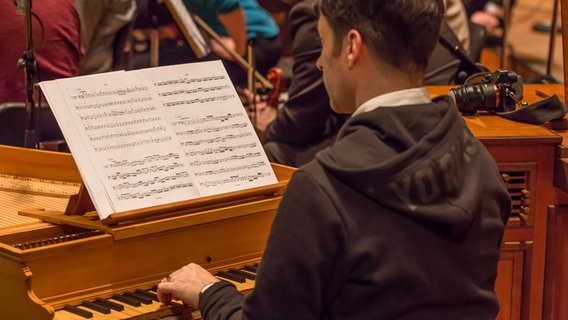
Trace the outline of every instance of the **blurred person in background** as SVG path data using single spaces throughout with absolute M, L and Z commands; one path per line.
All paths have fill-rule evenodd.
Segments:
M 126 39 L 118 39 L 121 37 L 128 37 L 129 30 L 128 28 L 134 21 L 136 17 L 137 7 L 135 0 L 76 0 L 77 8 L 81 22 L 81 38 L 84 56 L 81 62 L 80 74 L 90 74 L 110 71 L 124 67 L 120 61 L 115 61 L 120 59 L 121 49 L 123 52 Z
M 55 3 L 50 1 L 34 1 L 31 10 L 35 15 L 32 19 L 33 54 L 37 62 L 36 78 L 37 82 L 79 75 L 79 67 L 82 56 L 80 37 L 80 20 L 74 0 L 59 0 Z M 23 102 L 27 100 L 24 70 L 18 66 L 18 62 L 23 56 L 27 42 L 24 12 L 18 14 L 16 4 L 22 6 L 32 1 L 19 0 L 17 4 L 14 0 L 0 0 L 0 54 L 0 103 L 11 102 Z

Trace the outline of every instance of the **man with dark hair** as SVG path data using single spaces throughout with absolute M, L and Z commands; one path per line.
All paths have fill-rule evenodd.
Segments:
M 323 71 L 324 82 L 334 111 L 353 115 L 341 129 L 333 146 L 319 153 L 315 160 L 300 168 L 290 180 L 275 217 L 252 293 L 246 299 L 230 283 L 217 279 L 200 266 L 192 263 L 172 273 L 158 285 L 158 297 L 167 304 L 174 297 L 199 308 L 206 319 L 494 319 L 500 308 L 494 289 L 501 238 L 510 212 L 511 200 L 494 162 L 482 144 L 474 138 L 461 118 L 451 97 L 445 96 L 430 100 L 423 83 L 425 67 L 437 39 L 443 12 L 442 0 L 318 0 L 318 28 L 323 49 L 316 65 Z
M 277 110 L 265 103 L 260 102 L 256 104 L 255 124 L 258 130 L 263 132 L 263 146 L 270 161 L 294 167 L 298 167 L 312 160 L 318 152 L 333 144 L 339 129 L 350 115 L 338 114 L 330 108 L 321 73 L 317 68 L 315 62 L 321 53 L 321 45 L 317 40 L 317 16 L 313 9 L 313 0 L 294 0 L 295 4 L 289 12 L 290 35 L 292 40 L 293 71 L 286 102 Z M 460 65 L 460 60 L 454 57 L 448 49 L 438 43 L 429 58 L 423 82 L 428 85 L 446 85 L 453 81 Z M 444 0 L 445 10 L 444 19 L 447 23 L 442 26 L 440 37 L 443 37 L 454 46 L 462 45 L 465 51 L 469 44 L 469 30 L 467 17 L 461 0 Z

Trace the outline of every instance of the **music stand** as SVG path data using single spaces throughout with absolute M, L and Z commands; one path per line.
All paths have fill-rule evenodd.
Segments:
M 565 29 L 563 29 L 562 37 L 563 41 L 563 53 L 564 75 L 564 83 L 566 84 L 568 77 L 568 32 L 565 32 Z M 561 0 L 561 5 L 564 10 L 561 10 L 561 20 L 563 26 L 568 26 L 568 11 L 565 9 L 568 9 L 568 0 Z M 568 105 L 568 88 L 565 84 L 565 104 Z
M 548 76 L 552 78 L 551 73 L 551 67 L 553 58 L 555 42 L 555 34 L 557 30 L 557 17 L 559 4 L 558 0 L 554 0 L 552 16 L 550 33 L 549 48 L 547 63 L 546 72 L 546 76 Z
M 25 16 L 24 22 L 26 38 L 26 49 L 23 54 L 22 58 L 18 60 L 18 66 L 24 70 L 26 95 L 25 108 L 26 112 L 24 140 L 24 147 L 29 148 L 38 148 L 34 112 L 35 107 L 34 92 L 34 86 L 37 81 L 37 61 L 34 55 L 32 27 L 32 0 L 19 0 L 17 4 L 17 13 Z

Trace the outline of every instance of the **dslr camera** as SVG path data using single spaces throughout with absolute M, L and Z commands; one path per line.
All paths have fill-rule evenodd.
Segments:
M 481 73 L 473 75 L 467 80 L 465 84 L 459 87 L 450 89 L 451 94 L 453 94 L 458 108 L 461 113 L 465 115 L 475 115 L 479 110 L 483 110 L 495 112 L 506 112 L 515 110 L 517 104 L 521 101 L 523 94 L 523 87 L 522 78 L 513 71 L 503 70 L 498 70 L 494 72 Z

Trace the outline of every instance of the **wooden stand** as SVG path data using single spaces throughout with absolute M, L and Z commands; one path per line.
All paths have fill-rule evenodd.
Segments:
M 503 177 L 513 200 L 513 212 L 507 223 L 501 247 L 501 254 L 498 266 L 498 273 L 495 286 L 500 305 L 498 320 L 538 319 L 565 319 L 565 317 L 543 317 L 543 306 L 551 302 L 546 298 L 545 281 L 547 276 L 545 272 L 546 268 L 548 220 L 549 205 L 556 202 L 553 182 L 555 175 L 554 165 L 555 161 L 555 152 L 562 141 L 562 137 L 546 128 L 540 126 L 511 121 L 486 113 L 480 113 L 475 116 L 463 117 L 474 136 L 482 142 L 494 158 Z M 533 103 L 551 94 L 558 94 L 563 101 L 563 85 L 524 85 L 524 100 Z M 450 88 L 441 86 L 429 88 L 430 95 L 448 94 Z
M 276 184 L 233 192 L 226 193 L 219 195 L 205 197 L 174 203 L 116 213 L 101 221 L 105 225 L 112 225 L 128 221 L 137 221 L 147 219 L 155 219 L 164 216 L 168 216 L 172 214 L 179 215 L 183 213 L 188 213 L 208 207 L 223 204 L 249 202 L 252 200 L 257 200 L 282 193 L 290 177 L 290 173 L 294 171 L 292 168 L 273 163 L 272 167 L 276 175 L 279 182 Z M 84 215 L 93 216 L 95 208 L 89 195 L 83 184 L 78 194 L 71 197 L 67 208 L 64 214 L 69 216 L 74 215 Z M 28 211 L 25 211 L 20 214 L 28 216 L 34 216 L 41 219 L 42 214 L 38 215 Z

